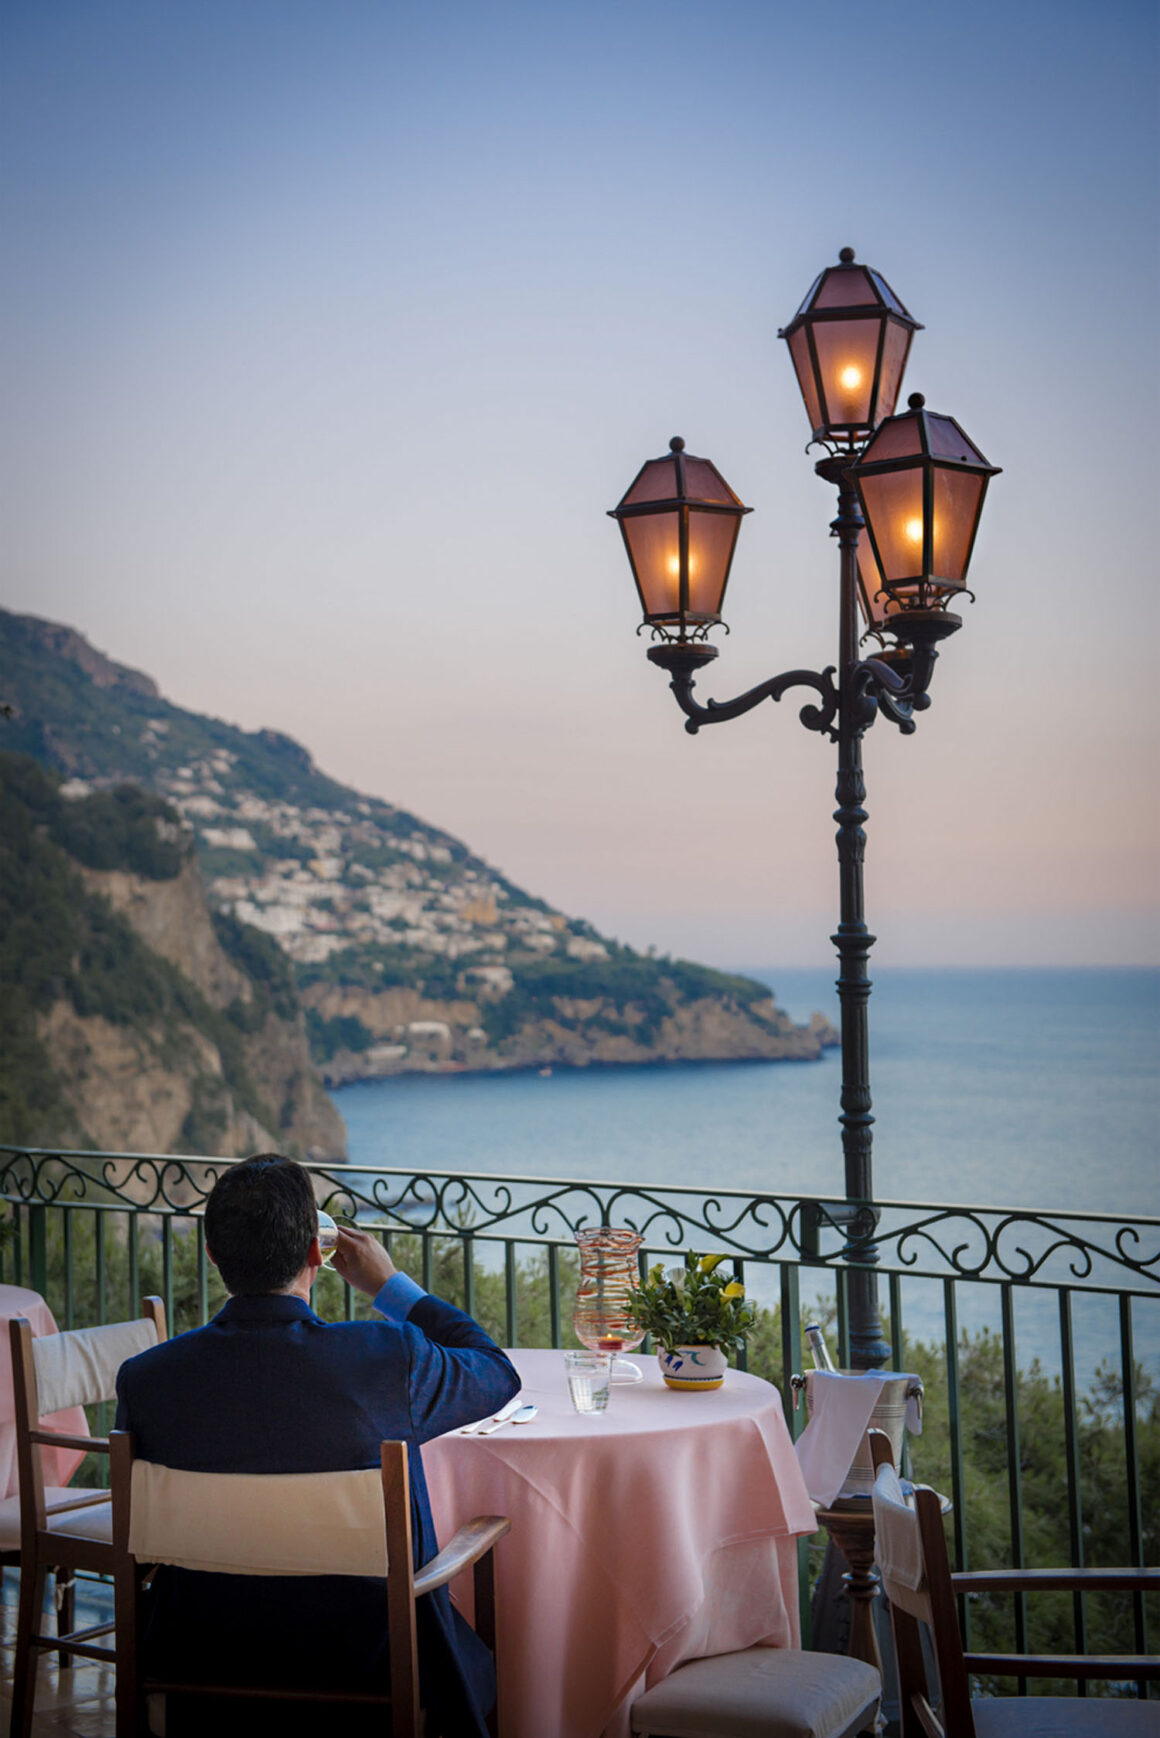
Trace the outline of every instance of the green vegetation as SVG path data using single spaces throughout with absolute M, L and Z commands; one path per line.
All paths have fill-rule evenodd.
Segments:
M 329 1062 L 340 1050 L 360 1053 L 370 1048 L 376 1038 L 356 1015 L 337 1016 L 327 1019 L 311 1008 L 306 1011 L 306 1025 L 312 1056 L 316 1062 Z
M 183 1151 L 213 1151 L 227 1120 L 228 1098 L 268 1127 L 280 1127 L 280 1110 L 265 1104 L 246 1066 L 243 1035 L 260 1029 L 271 1014 L 290 1022 L 298 1016 L 298 1002 L 289 963 L 271 939 L 229 917 L 217 920 L 221 945 L 254 985 L 252 997 L 223 1011 L 212 1006 L 181 971 L 149 948 L 103 897 L 87 891 L 69 849 L 96 868 L 122 867 L 159 880 L 177 872 L 189 848 L 164 830 L 171 812 L 155 798 L 124 788 L 68 803 L 59 797 L 59 779 L 23 755 L 0 754 L 0 1141 L 38 1146 L 86 1139 L 39 1034 L 38 1021 L 56 1002 L 68 1001 L 79 1017 L 99 1017 L 133 1031 L 163 1066 L 187 1052 L 191 1028 L 208 1038 L 220 1056 L 221 1072 L 200 1075 L 180 1141 Z
M 389 946 L 369 944 L 342 949 L 324 961 L 297 967 L 297 983 L 303 989 L 318 983 L 361 987 L 372 991 L 409 986 L 434 999 L 451 1000 L 460 996 L 459 983 L 462 962 L 447 960 L 405 944 Z
M 270 1012 L 283 1021 L 292 1021 L 297 1017 L 299 1005 L 292 965 L 273 937 L 227 913 L 216 913 L 213 918 L 215 933 L 223 950 L 251 981 L 257 991 L 249 1010 L 235 1003 L 229 1013 L 241 1029 L 251 1030 L 262 1024 Z
M 70 856 L 88 867 L 100 870 L 124 869 L 148 879 L 164 880 L 176 877 L 192 852 L 192 839 L 185 833 L 178 813 L 165 801 L 132 785 L 122 785 L 111 791 L 96 792 L 81 801 L 64 803 L 54 816 L 51 827 L 52 837 Z
M 685 1256 L 683 1270 L 666 1271 L 662 1262 L 654 1265 L 628 1296 L 632 1318 L 670 1354 L 682 1346 L 714 1346 L 723 1349 L 740 1348 L 756 1319 L 754 1310 L 746 1303 L 744 1283 L 722 1269 L 723 1256 L 690 1253 Z
M 513 987 L 504 997 L 481 1006 L 481 1023 L 491 1043 L 500 1047 L 530 1021 L 560 1018 L 559 1001 L 599 1004 L 588 1021 L 610 1032 L 629 1035 L 645 1046 L 656 1042 L 662 1023 L 682 998 L 716 997 L 730 1000 L 758 1019 L 757 1005 L 769 1000 L 769 988 L 753 980 L 683 961 L 645 956 L 613 943 L 607 960 L 582 961 L 563 957 L 512 959 Z

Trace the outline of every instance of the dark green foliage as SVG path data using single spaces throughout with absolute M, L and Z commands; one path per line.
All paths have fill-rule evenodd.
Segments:
M 96 792 L 83 799 L 62 804 L 52 823 L 52 836 L 71 857 L 91 868 L 100 870 L 125 869 L 148 879 L 163 880 L 175 878 L 192 851 L 192 841 L 183 834 L 179 815 L 167 802 L 131 785 L 123 785 L 110 792 Z
M 327 1019 L 313 1009 L 307 1009 L 306 1024 L 312 1057 L 318 1062 L 328 1062 L 340 1051 L 363 1052 L 375 1042 L 375 1037 L 356 1015 L 337 1016 Z
M 526 999 L 514 989 L 500 999 L 484 1001 L 480 1008 L 480 1022 L 490 1044 L 499 1048 L 507 1040 L 514 1037 L 526 1020 L 534 1016 Z
M 246 975 L 260 992 L 255 1001 L 261 1005 L 262 1021 L 270 1010 L 280 1019 L 291 1022 L 298 1016 L 299 1004 L 292 967 L 287 957 L 274 939 L 255 927 L 244 923 L 231 914 L 217 913 L 213 918 L 215 932 L 224 952 Z
M 728 996 L 744 1007 L 749 1008 L 753 1003 L 769 999 L 770 991 L 766 985 L 740 975 L 727 973 L 684 960 L 672 960 L 665 957 L 656 961 L 664 976 L 671 981 L 682 996 L 692 999 L 703 997 Z
M 403 852 L 387 845 L 375 846 L 367 844 L 357 844 L 347 852 L 349 861 L 375 874 L 404 861 L 409 861 Z
M 37 1036 L 34 1019 L 26 997 L 18 990 L 0 995 L 0 1140 L 15 1145 L 39 1145 L 54 1138 L 63 1138 L 70 1126 L 61 1086 L 42 1043 Z
M 37 1016 L 66 998 L 80 1017 L 99 1017 L 134 1031 L 163 1064 L 188 1045 L 190 1027 L 207 1036 L 219 1052 L 222 1074 L 205 1075 L 195 1086 L 195 1101 L 181 1138 L 185 1150 L 213 1151 L 227 1116 L 226 1093 L 267 1127 L 280 1127 L 280 1114 L 264 1104 L 246 1067 L 242 1033 L 259 1030 L 272 1013 L 289 1022 L 297 1018 L 298 1001 L 289 964 L 271 939 L 232 918 L 220 918 L 216 926 L 224 947 L 254 986 L 252 998 L 224 1012 L 213 1007 L 178 969 L 150 949 L 102 896 L 89 892 L 58 838 L 69 837 L 105 867 L 160 871 L 169 863 L 155 822 L 166 817 L 165 806 L 142 794 L 120 791 L 69 804 L 59 798 L 57 778 L 26 757 L 0 753 L 0 1141 L 45 1145 L 78 1135 L 66 1110 L 66 1095 L 37 1033 Z M 119 864 L 109 853 L 116 840 L 126 844 L 131 861 Z M 73 817 L 95 812 L 98 824 L 73 827 Z
M 654 1264 L 639 1284 L 628 1292 L 630 1311 L 638 1327 L 643 1329 L 669 1353 L 682 1346 L 707 1345 L 737 1349 L 755 1322 L 755 1313 L 745 1301 L 744 1285 L 722 1267 L 723 1256 L 691 1253 L 685 1255 L 683 1272 L 667 1273 L 663 1263 Z
M 301 989 L 320 983 L 363 987 L 372 991 L 400 987 L 412 987 L 430 998 L 450 1000 L 460 996 L 458 962 L 444 960 L 418 949 L 402 944 L 394 946 L 368 946 L 345 948 L 323 961 L 298 967 L 296 976 Z
M 645 1046 L 655 1042 L 663 1021 L 683 998 L 724 997 L 747 1009 L 769 998 L 769 989 L 755 981 L 686 962 L 647 957 L 611 943 L 608 959 L 584 961 L 559 957 L 512 960 L 514 986 L 503 998 L 481 1005 L 480 1021 L 492 1045 L 501 1046 L 530 1021 L 561 1018 L 561 1001 L 603 1004 L 586 1016 L 586 1023 L 613 1034 L 630 1036 Z

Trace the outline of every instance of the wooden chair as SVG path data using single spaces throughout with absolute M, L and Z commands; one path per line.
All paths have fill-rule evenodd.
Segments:
M 877 1470 L 873 1498 L 878 1566 L 890 1605 L 901 1704 L 903 1738 L 1045 1738 L 1064 1733 L 1069 1738 L 1158 1738 L 1160 1711 L 1155 1702 L 1107 1698 L 1047 1697 L 971 1698 L 969 1674 L 973 1672 L 1006 1676 L 1132 1680 L 1160 1678 L 1160 1657 L 965 1654 L 958 1623 L 955 1593 L 1160 1589 L 1160 1569 L 1019 1569 L 951 1574 L 938 1494 L 922 1486 L 907 1498 L 888 1455 L 872 1440 Z M 942 1692 L 942 1709 L 937 1715 L 929 1698 L 919 1624 L 929 1624 Z
M 62 1659 L 76 1657 L 113 1661 L 114 1650 L 98 1641 L 113 1628 L 110 1623 L 77 1631 L 73 1627 L 71 1592 L 59 1603 L 57 1635 L 41 1633 L 47 1572 L 56 1571 L 58 1590 L 78 1568 L 108 1575 L 113 1569 L 112 1516 L 108 1490 L 59 1490 L 45 1486 L 39 1445 L 58 1445 L 107 1454 L 108 1439 L 43 1431 L 38 1421 L 47 1414 L 115 1399 L 115 1379 L 122 1362 L 166 1338 L 165 1310 L 159 1298 L 146 1298 L 141 1319 L 33 1339 L 29 1321 L 15 1317 L 10 1324 L 19 1481 L 21 1571 L 11 1721 L 11 1738 L 30 1738 L 39 1654 L 46 1649 L 60 1652 Z
M 511 1528 L 507 1517 L 479 1517 L 465 1524 L 438 1554 L 417 1573 L 413 1567 L 407 1444 L 383 1442 L 380 1469 L 317 1474 L 261 1475 L 189 1473 L 135 1459 L 132 1435 L 114 1430 L 110 1437 L 117 1665 L 116 1738 L 139 1738 L 160 1711 L 152 1698 L 173 1694 L 346 1705 L 379 1705 L 391 1711 L 383 1738 L 420 1738 L 423 1729 L 419 1690 L 415 1600 L 442 1587 L 469 1567 L 474 1569 L 475 1628 L 494 1656 L 496 1643 L 493 1547 Z M 244 1685 L 145 1677 L 136 1658 L 143 1586 L 153 1567 L 161 1564 L 219 1574 L 278 1575 L 350 1574 L 382 1580 L 390 1666 L 390 1695 L 333 1690 L 305 1690 L 272 1683 Z M 497 1731 L 494 1709 L 488 1727 Z

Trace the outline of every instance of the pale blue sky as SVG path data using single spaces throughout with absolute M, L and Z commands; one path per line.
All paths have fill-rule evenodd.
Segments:
M 522 884 L 623 938 L 725 963 L 825 964 L 835 915 L 831 752 L 781 707 L 689 740 L 659 672 L 646 665 L 627 566 L 606 510 L 674 432 L 714 460 L 749 505 L 726 610 L 733 629 L 705 692 L 730 694 L 780 669 L 834 661 L 836 574 L 829 495 L 801 451 L 808 432 L 778 328 L 842 244 L 882 271 L 927 329 L 916 338 L 906 385 L 959 419 L 1003 474 L 993 486 L 971 576 L 979 598 L 939 665 L 933 708 L 908 742 L 880 724 L 868 739 L 868 911 L 886 963 L 1133 962 L 1160 958 L 1155 908 L 1154 491 L 1157 20 L 1150 4 L 695 5 L 679 0 L 552 6 L 209 0 L 42 4 L 3 0 L 0 78 L 4 330 L 0 602 L 74 624 L 112 656 L 148 670 L 180 704 L 299 736 L 327 771 L 455 831 Z

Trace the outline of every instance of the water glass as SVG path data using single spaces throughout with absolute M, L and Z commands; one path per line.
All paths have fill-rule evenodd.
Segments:
M 317 1209 L 318 1225 L 318 1238 L 323 1265 L 329 1267 L 336 1249 L 338 1240 L 338 1227 L 334 1219 L 322 1209 Z
M 609 1401 L 612 1359 L 609 1355 L 588 1350 L 565 1351 L 565 1368 L 571 1400 L 575 1410 L 582 1414 L 599 1414 L 605 1412 Z

